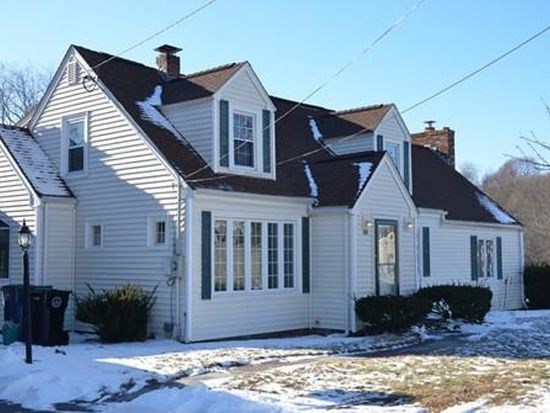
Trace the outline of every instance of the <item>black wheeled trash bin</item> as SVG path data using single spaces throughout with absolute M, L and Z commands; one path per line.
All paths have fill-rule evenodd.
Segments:
M 67 307 L 70 294 L 70 291 L 66 291 L 54 289 L 41 289 L 43 290 L 31 291 L 31 298 L 32 328 L 33 344 L 45 346 L 65 345 L 68 344 L 68 333 L 63 330 L 65 311 Z

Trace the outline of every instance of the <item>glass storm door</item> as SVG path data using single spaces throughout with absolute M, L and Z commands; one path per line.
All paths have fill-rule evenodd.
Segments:
M 376 221 L 376 238 L 375 242 L 376 254 L 376 289 L 377 295 L 399 295 L 398 280 L 398 261 L 397 232 L 397 222 L 393 221 L 381 221 Z

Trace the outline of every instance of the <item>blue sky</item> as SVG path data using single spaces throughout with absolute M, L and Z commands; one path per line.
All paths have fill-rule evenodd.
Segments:
M 124 56 L 153 66 L 155 54 L 152 49 L 160 44 L 167 43 L 182 46 L 183 71 L 188 73 L 232 61 L 249 60 L 270 94 L 300 100 L 324 81 L 376 37 L 392 22 L 412 6 L 414 0 L 373 1 L 359 0 L 218 0 L 212 6 L 148 43 Z M 308 102 L 339 109 L 393 101 L 402 110 L 500 54 L 550 23 L 550 2 L 543 0 L 428 0 L 393 32 L 337 79 Z M 550 120 L 546 115 L 541 99 L 550 102 L 550 32 L 513 55 L 444 95 L 404 115 L 411 132 L 422 130 L 424 120 L 435 119 L 438 127 L 449 126 L 457 131 L 457 163 L 475 162 L 485 171 L 494 169 L 507 159 L 505 154 L 516 154 L 520 135 L 534 133 L 541 137 L 550 137 Z M 10 2 L 8 18 L 3 18 L 0 27 L 0 61 L 18 64 L 28 64 L 54 69 L 71 43 L 78 44 L 115 54 L 163 27 L 202 4 L 202 0 L 140 2 L 126 0 L 81 2 L 61 0 L 45 1 Z

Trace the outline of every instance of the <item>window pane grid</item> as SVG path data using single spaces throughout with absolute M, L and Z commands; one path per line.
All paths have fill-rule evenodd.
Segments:
M 234 154 L 234 163 L 239 166 L 254 167 L 254 117 L 247 115 L 235 113 L 233 117 Z
M 251 225 L 251 290 L 262 290 L 262 226 L 261 222 L 252 222 Z
M 274 289 L 278 288 L 278 223 L 268 223 L 268 289 Z
M 93 225 L 92 228 L 92 245 L 95 246 L 101 246 L 102 240 L 102 236 L 101 225 Z
M 284 288 L 294 288 L 294 224 L 284 224 Z
M 164 221 L 157 221 L 155 227 L 155 243 L 158 245 L 164 245 L 166 242 L 166 222 Z
M 245 221 L 235 221 L 233 224 L 233 289 L 236 291 L 240 291 L 245 289 Z
M 227 287 L 227 225 L 226 221 L 216 221 L 215 226 L 214 246 L 215 252 L 215 291 L 226 291 Z

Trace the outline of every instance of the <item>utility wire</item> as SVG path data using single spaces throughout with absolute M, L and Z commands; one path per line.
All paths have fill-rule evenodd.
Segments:
M 183 22 L 201 11 L 216 2 L 218 0 L 209 0 L 203 4 L 199 7 L 190 12 L 162 29 L 154 33 L 142 40 L 125 49 L 119 53 L 115 55 L 111 56 L 93 67 L 90 69 L 94 70 L 113 60 L 146 43 L 156 37 L 162 34 Z
M 550 24 L 527 39 L 520 43 L 486 64 L 475 70 L 436 93 L 418 102 L 401 112 L 401 113 L 405 113 L 429 101 L 471 78 L 482 71 L 498 62 L 547 32 L 550 31 Z M 277 165 L 278 166 L 297 160 L 321 151 L 325 150 L 325 147 L 321 147 L 278 162 Z M 368 131 L 368 128 L 364 128 L 348 136 L 338 139 L 337 144 L 348 140 Z M 228 174 L 218 177 L 214 177 L 201 179 L 191 180 L 188 182 L 201 182 L 224 179 L 233 175 Z
M 380 34 L 369 44 L 353 56 L 351 60 L 349 61 L 313 90 L 300 101 L 295 104 L 288 110 L 265 127 L 262 131 L 273 127 L 280 121 L 285 118 L 301 106 L 307 101 L 331 83 L 345 71 L 359 60 L 362 56 L 366 54 L 382 40 L 401 24 L 405 20 L 427 0 L 416 0 L 412 7 L 394 21 Z M 192 172 L 185 176 L 185 179 L 188 179 L 211 166 L 205 164 L 204 166 Z M 234 149 L 238 149 L 247 143 L 243 143 Z M 229 156 L 229 152 L 221 157 L 223 158 Z M 224 176 L 232 176 L 228 174 Z M 212 178 L 204 178 L 208 180 Z
M 544 34 L 550 30 L 550 24 L 543 29 L 533 35 L 527 39 L 510 49 L 481 67 L 471 72 L 465 76 L 447 86 L 439 91 L 428 97 L 418 102 L 407 108 L 401 112 L 403 114 L 443 94 L 453 88 L 469 79 L 503 59 Z

